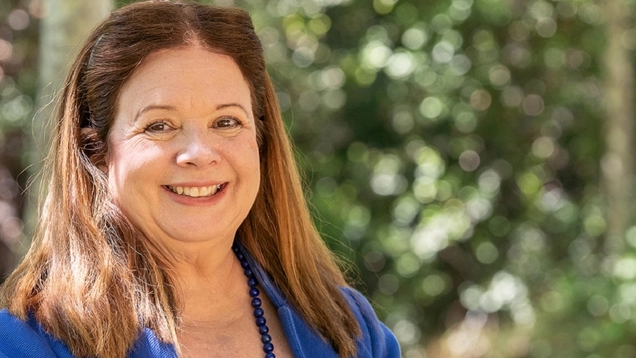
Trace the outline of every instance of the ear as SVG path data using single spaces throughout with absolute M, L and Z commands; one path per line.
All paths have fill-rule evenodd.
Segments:
M 96 132 L 94 128 L 90 127 L 83 127 L 80 132 L 81 136 L 82 139 L 86 138 L 90 138 L 94 136 L 96 136 Z
M 99 168 L 102 172 L 107 173 L 108 171 L 108 155 L 106 145 L 100 139 L 95 129 L 91 127 L 85 127 L 80 130 L 81 146 L 83 150 L 93 164 Z

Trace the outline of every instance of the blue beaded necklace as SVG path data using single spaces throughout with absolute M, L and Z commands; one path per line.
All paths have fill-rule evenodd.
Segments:
M 266 323 L 266 320 L 264 316 L 264 311 L 261 307 L 262 305 L 262 301 L 259 297 L 259 291 L 257 287 L 258 282 L 248 263 L 246 258 L 236 243 L 231 247 L 240 262 L 241 266 L 244 270 L 244 273 L 247 278 L 249 288 L 249 294 L 252 299 L 251 303 L 254 308 L 254 312 L 255 322 L 261 335 L 261 340 L 263 344 L 263 350 L 265 353 L 265 358 L 275 358 L 274 350 L 274 346 L 272 342 L 272 338 L 269 334 L 269 329 Z

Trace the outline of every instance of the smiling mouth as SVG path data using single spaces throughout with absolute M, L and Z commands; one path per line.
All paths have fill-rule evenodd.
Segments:
M 202 197 L 210 197 L 215 195 L 225 187 L 226 183 L 216 185 L 201 187 L 195 187 L 173 186 L 168 185 L 164 186 L 170 191 L 179 195 L 191 197 L 195 198 Z

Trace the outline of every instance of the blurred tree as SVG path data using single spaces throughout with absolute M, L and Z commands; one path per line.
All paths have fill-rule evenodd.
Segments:
M 35 55 L 37 51 L 37 26 L 40 14 L 40 8 L 34 4 L 13 0 L 0 2 L 0 283 L 15 265 L 15 253 L 19 251 L 23 230 L 23 225 L 21 220 L 23 199 L 21 189 L 26 183 L 26 176 L 21 174 L 28 162 L 23 154 L 28 133 L 28 123 L 33 111 L 33 100 L 36 90 L 36 83 Z
M 92 29 L 107 16 L 114 7 L 114 0 L 73 1 L 57 0 L 46 0 L 42 3 L 44 12 L 40 26 L 39 66 L 38 64 L 39 86 L 36 104 L 38 109 L 31 127 L 34 135 L 34 142 L 31 148 L 29 161 L 32 165 L 29 170 L 32 177 L 28 192 L 30 199 L 27 203 L 25 214 L 26 232 L 31 233 L 37 219 L 38 196 L 41 192 L 41 179 L 37 175 L 41 168 L 41 163 L 47 152 L 55 109 L 55 102 L 73 58 L 81 45 Z
M 420 345 L 431 346 L 427 354 L 440 357 L 513 356 L 546 357 L 621 356 L 634 350 L 628 337 L 633 328 L 631 305 L 622 298 L 630 283 L 615 284 L 616 271 L 630 282 L 636 275 L 636 263 L 629 255 L 608 259 L 602 245 L 604 236 L 620 244 L 633 218 L 613 215 L 631 212 L 630 192 L 623 190 L 618 198 L 612 184 L 601 186 L 600 162 L 606 151 L 622 145 L 620 153 L 629 153 L 624 141 L 604 138 L 615 116 L 603 102 L 604 90 L 611 87 L 628 99 L 629 90 L 614 88 L 611 77 L 630 83 L 631 60 L 624 55 L 635 46 L 633 29 L 617 18 L 619 29 L 608 35 L 615 19 L 603 4 L 586 0 L 440 0 L 308 1 L 237 2 L 253 11 L 278 88 L 282 107 L 299 151 L 323 232 L 333 246 L 360 266 L 360 288 L 368 291 L 403 344 L 405 357 L 425 356 Z M 630 101 L 616 103 L 627 122 L 620 127 L 625 140 L 632 136 Z M 631 163 L 624 161 L 624 176 L 610 175 L 622 185 L 629 185 Z M 620 2 L 622 18 L 631 19 L 632 3 Z M 625 60 L 619 68 L 599 59 Z M 623 49 L 606 42 L 611 36 Z M 631 229 L 631 239 L 636 245 L 636 231 Z M 624 51 L 618 59 L 610 51 Z
M 606 120 L 605 137 L 606 149 L 602 162 L 603 174 L 601 186 L 606 193 L 607 209 L 606 214 L 608 226 L 606 236 L 606 248 L 609 254 L 616 254 L 623 251 L 625 243 L 625 232 L 633 222 L 634 214 L 633 210 L 634 194 L 633 184 L 635 179 L 634 164 L 634 74 L 632 60 L 632 52 L 623 45 L 625 35 L 631 26 L 633 21 L 630 5 L 621 0 L 610 0 L 603 2 L 610 20 L 605 23 L 607 41 L 603 59 L 605 71 L 605 92 Z

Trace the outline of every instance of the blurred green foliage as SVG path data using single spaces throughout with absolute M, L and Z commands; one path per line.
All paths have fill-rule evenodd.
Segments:
M 603 150 L 603 85 L 598 61 L 604 50 L 603 26 L 608 20 L 600 3 L 588 0 L 244 0 L 216 0 L 218 5 L 237 5 L 250 10 L 263 43 L 284 116 L 293 136 L 318 225 L 331 247 L 358 267 L 356 286 L 372 298 L 382 319 L 395 331 L 402 345 L 405 357 L 634 357 L 636 349 L 632 338 L 636 332 L 636 226 L 625 234 L 627 250 L 618 257 L 607 255 L 603 250 L 606 216 L 599 180 Z M 14 1 L 0 5 L 0 63 L 2 67 L 0 133 L 28 130 L 33 110 L 36 27 L 15 28 L 9 20 L 16 11 L 28 11 L 32 23 L 37 23 L 37 1 Z M 636 26 L 624 34 L 623 45 L 630 50 L 636 49 Z M 27 148 L 5 145 L 3 151 L 16 155 Z
M 22 174 L 28 165 L 29 151 L 30 121 L 33 116 L 37 89 L 37 57 L 38 19 L 43 14 L 37 2 L 15 1 L 0 1 L 0 281 L 10 272 L 16 261 L 14 253 L 19 250 L 20 240 L 23 234 L 23 225 L 21 217 L 23 209 L 23 193 L 21 189 L 27 186 L 27 176 Z

